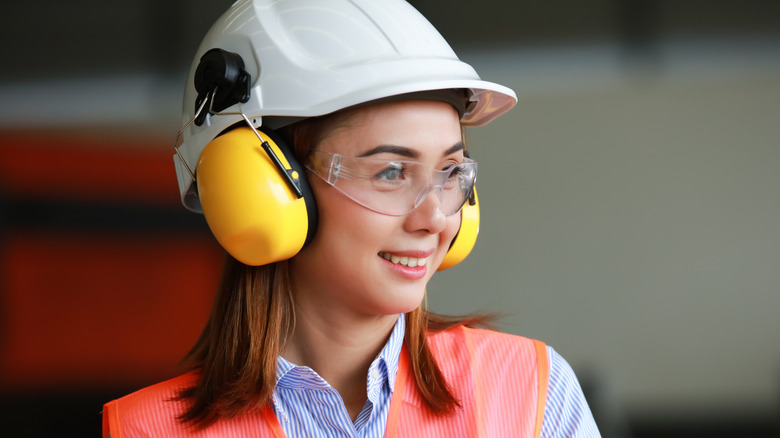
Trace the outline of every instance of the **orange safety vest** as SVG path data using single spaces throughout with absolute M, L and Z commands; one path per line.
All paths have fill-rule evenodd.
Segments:
M 550 371 L 545 343 L 513 335 L 459 326 L 449 330 L 429 335 L 428 341 L 439 366 L 462 406 L 452 416 L 437 416 L 426 408 L 409 368 L 407 348 L 403 347 L 387 422 L 386 437 L 458 437 L 540 437 Z M 146 388 L 105 404 L 103 412 L 103 436 L 114 438 L 155 437 L 236 437 L 243 436 L 281 438 L 285 436 L 270 404 L 259 413 L 219 421 L 202 431 L 197 432 L 175 419 L 186 409 L 186 402 L 172 400 L 179 390 L 193 386 L 199 375 L 193 372 Z

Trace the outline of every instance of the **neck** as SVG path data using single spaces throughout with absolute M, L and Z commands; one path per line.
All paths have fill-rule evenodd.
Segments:
M 342 320 L 333 321 L 322 317 L 317 311 L 311 312 L 296 307 L 296 324 L 293 334 L 282 352 L 282 356 L 297 365 L 310 367 L 339 392 L 352 419 L 356 418 L 366 401 L 366 385 L 368 369 L 373 361 L 383 348 L 397 320 L 398 315 L 376 316 L 359 320 L 346 321 Z

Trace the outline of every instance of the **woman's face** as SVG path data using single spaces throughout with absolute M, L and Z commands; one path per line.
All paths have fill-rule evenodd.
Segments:
M 439 208 L 438 198 L 431 192 L 413 212 L 400 216 L 391 216 L 378 213 L 360 205 L 315 175 L 308 174 L 318 206 L 319 220 L 316 234 L 312 242 L 290 261 L 291 275 L 295 290 L 296 307 L 307 306 L 323 315 L 330 314 L 339 318 L 390 315 L 411 311 L 421 304 L 427 283 L 440 264 L 459 227 L 460 213 L 445 216 Z M 316 145 L 316 149 L 352 157 L 367 156 L 380 159 L 417 161 L 436 169 L 441 169 L 463 160 L 463 147 L 458 114 L 449 104 L 435 101 L 402 101 L 368 106 L 359 110 Z

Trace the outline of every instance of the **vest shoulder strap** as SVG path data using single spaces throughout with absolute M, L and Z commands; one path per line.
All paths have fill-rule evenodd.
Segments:
M 545 343 L 534 339 L 534 344 L 536 352 L 537 364 L 538 387 L 536 419 L 535 423 L 534 438 L 540 438 L 543 421 L 544 413 L 546 405 L 549 377 L 549 359 Z
M 105 404 L 103 411 L 103 438 L 117 438 L 158 437 L 181 438 L 194 436 L 190 427 L 179 422 L 178 417 L 186 410 L 187 402 L 175 399 L 179 391 L 193 385 L 199 376 L 193 372 L 148 387 Z M 195 435 L 202 438 L 213 438 L 245 436 L 251 436 L 255 438 L 277 438 L 282 428 L 274 429 L 261 412 L 248 414 L 229 419 L 222 419 Z
M 464 433 L 476 437 L 499 436 L 539 437 L 546 403 L 549 368 L 546 347 L 544 343 L 519 336 L 482 329 L 467 328 L 460 326 L 441 332 L 429 334 L 428 340 L 433 354 L 448 383 L 460 401 L 461 407 L 453 416 L 435 416 L 425 408 L 415 384 L 408 385 L 404 398 L 407 403 L 401 421 L 401 430 L 418 431 L 417 436 L 450 436 Z
M 189 373 L 142 389 L 118 399 L 109 402 L 104 405 L 102 427 L 104 438 L 121 438 L 146 434 L 153 434 L 159 432 L 170 434 L 173 430 L 178 429 L 176 417 L 181 413 L 182 403 L 175 400 L 178 391 L 194 384 L 198 375 L 194 373 Z

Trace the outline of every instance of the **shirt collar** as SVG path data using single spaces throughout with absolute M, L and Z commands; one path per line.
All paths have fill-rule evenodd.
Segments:
M 387 342 L 379 354 L 374 360 L 370 366 L 367 379 L 367 390 L 369 397 L 372 390 L 382 386 L 381 383 L 387 383 L 391 392 L 394 388 L 399 359 L 405 332 L 405 319 L 402 313 L 398 318 Z M 278 386 L 300 389 L 321 389 L 330 386 L 314 371 L 308 367 L 299 366 L 278 355 L 276 377 Z
M 368 390 L 377 383 L 372 381 L 372 377 L 381 379 L 381 382 L 387 382 L 392 393 L 394 386 L 399 362 L 399 358 L 404 339 L 405 329 L 405 318 L 402 313 L 398 318 L 396 323 L 387 342 L 377 357 L 372 363 L 369 369 L 368 380 Z

